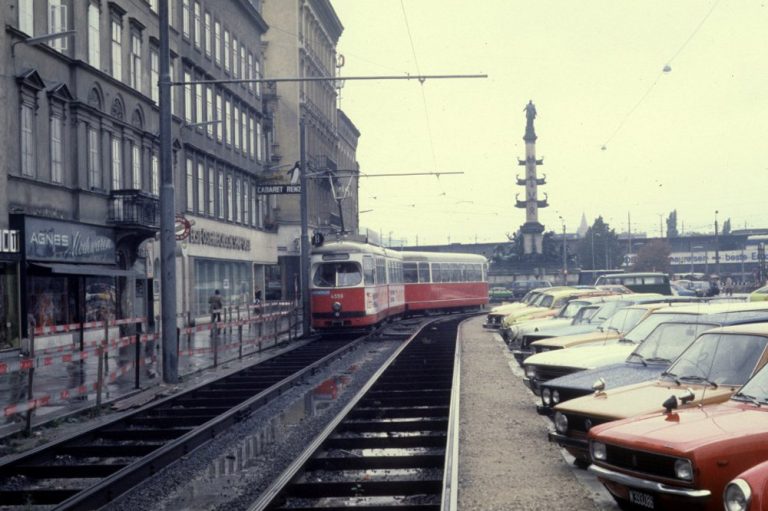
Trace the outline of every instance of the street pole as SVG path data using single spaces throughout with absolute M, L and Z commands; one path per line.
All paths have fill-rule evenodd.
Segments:
M 159 63 L 160 157 L 161 186 L 160 197 L 161 305 L 162 373 L 164 382 L 171 384 L 178 383 L 178 366 L 176 320 L 176 301 L 175 297 L 176 287 L 175 252 L 176 245 L 175 234 L 175 199 L 174 195 L 171 138 L 171 91 L 168 0 L 160 0 L 158 4 L 160 48 Z
M 567 286 L 567 256 L 566 235 L 566 228 L 564 222 L 563 224 L 563 280 L 563 284 Z
M 718 212 L 716 209 L 715 214 L 715 254 L 716 272 L 719 278 L 720 274 L 720 264 L 719 247 L 718 224 L 718 220 L 717 216 Z
M 310 318 L 309 281 L 310 261 L 308 239 L 308 206 L 307 171 L 305 120 L 302 115 L 300 119 L 300 174 L 299 172 L 301 190 L 300 197 L 301 236 L 300 243 L 300 270 L 302 313 L 302 335 L 307 336 L 310 331 Z

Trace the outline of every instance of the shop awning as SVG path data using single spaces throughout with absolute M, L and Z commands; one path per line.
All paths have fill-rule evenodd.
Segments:
M 100 276 L 127 277 L 145 278 L 145 276 L 133 270 L 126 270 L 120 269 L 114 266 L 106 265 L 78 264 L 54 263 L 33 263 L 34 266 L 45 268 L 49 270 L 53 273 L 62 274 L 70 274 Z

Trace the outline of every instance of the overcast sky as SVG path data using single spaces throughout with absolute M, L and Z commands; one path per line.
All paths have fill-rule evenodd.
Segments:
M 538 175 L 546 174 L 547 184 L 538 190 L 548 195 L 550 205 L 538 217 L 548 230 L 562 230 L 561 215 L 569 233 L 576 229 L 584 213 L 589 223 L 600 214 L 618 231 L 627 231 L 627 214 L 631 214 L 632 231 L 658 236 L 661 217 L 678 210 L 678 231 L 712 232 L 716 209 L 720 222 L 731 217 L 733 228 L 768 227 L 765 196 L 768 173 L 768 9 L 763 1 L 754 0 L 331 0 L 345 28 L 337 49 L 345 58 L 340 76 L 418 74 L 489 74 L 488 79 L 380 82 L 345 82 L 339 104 L 361 132 L 357 156 L 363 173 L 464 172 L 460 175 L 360 179 L 360 209 L 360 224 L 411 244 L 502 241 L 524 222 L 524 210 L 514 208 L 515 194 L 525 195 L 514 179 L 525 172 L 516 159 L 524 157 L 525 104 L 532 99 L 536 106 L 537 156 L 545 158 Z

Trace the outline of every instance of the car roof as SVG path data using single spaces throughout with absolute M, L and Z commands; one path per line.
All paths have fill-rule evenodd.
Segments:
M 741 323 L 733 325 L 721 327 L 706 331 L 708 333 L 719 333 L 742 334 L 747 334 L 764 336 L 768 336 L 768 315 L 762 321 L 747 323 Z
M 705 302 L 689 303 L 684 302 L 680 305 L 675 305 L 673 309 L 659 310 L 654 314 L 674 313 L 681 314 L 708 314 L 723 313 L 739 311 L 768 310 L 768 303 L 764 302 L 745 302 L 723 303 L 709 303 Z

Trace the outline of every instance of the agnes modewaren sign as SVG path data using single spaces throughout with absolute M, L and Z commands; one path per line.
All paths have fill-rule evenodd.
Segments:
M 26 258 L 32 260 L 39 260 L 90 263 L 103 263 L 114 264 L 116 259 L 115 244 L 111 229 L 79 223 L 72 223 L 49 219 L 30 218 L 26 217 L 24 227 Z

